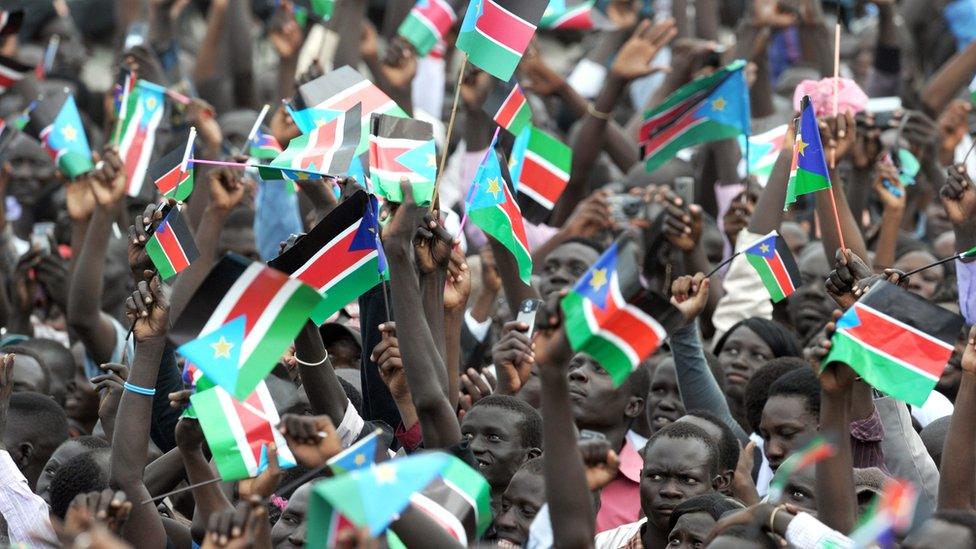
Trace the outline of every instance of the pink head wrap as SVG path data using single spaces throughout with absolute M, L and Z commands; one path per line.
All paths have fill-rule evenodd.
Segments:
M 794 110 L 799 113 L 801 100 L 806 95 L 810 95 L 817 117 L 826 117 L 833 116 L 834 82 L 833 76 L 818 81 L 812 80 L 805 80 L 798 85 L 795 91 L 793 100 Z M 859 113 L 866 109 L 868 97 L 860 87 L 852 80 L 840 77 L 838 88 L 838 113 L 846 112 Z

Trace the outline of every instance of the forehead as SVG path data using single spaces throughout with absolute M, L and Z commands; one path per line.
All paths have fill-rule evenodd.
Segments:
M 77 442 L 70 439 L 60 445 L 51 456 L 51 460 L 56 459 L 58 462 L 63 463 L 72 458 L 89 450 Z
M 545 494 L 544 483 L 544 479 L 542 475 L 526 471 L 525 469 L 520 469 L 512 478 L 504 493 L 504 497 L 511 502 L 523 502 L 536 504 L 541 506 L 544 501 Z
M 787 423 L 800 423 L 804 424 L 809 423 L 812 419 L 806 407 L 806 403 L 804 398 L 798 395 L 775 395 L 768 399 L 763 409 L 762 422 L 765 425 L 777 425 Z
M 312 482 L 308 482 L 297 489 L 292 495 L 287 504 L 285 511 L 298 512 L 303 512 L 307 509 L 308 500 L 312 490 Z
M 723 351 L 734 344 L 739 347 L 744 346 L 757 346 L 768 347 L 758 334 L 746 325 L 741 325 L 730 334 L 723 347 Z
M 594 264 L 599 257 L 599 254 L 593 248 L 577 242 L 569 242 L 556 247 L 546 256 L 545 262 L 553 261 L 562 262 L 577 261 L 581 261 L 588 264 Z
M 705 512 L 693 512 L 687 513 L 680 516 L 675 523 L 674 530 L 679 530 L 702 535 L 707 535 L 710 530 L 714 525 L 716 521 L 711 515 Z
M 653 370 L 652 383 L 667 382 L 667 381 L 676 382 L 677 377 L 676 375 L 676 371 L 673 359 L 665 359 Z
M 656 439 L 645 448 L 644 457 L 645 468 L 655 467 L 663 465 L 670 467 L 679 466 L 684 470 L 706 466 L 709 460 L 709 448 L 703 441 L 695 438 L 676 438 L 668 436 L 664 436 Z
M 808 276 L 820 279 L 825 278 L 831 269 L 828 261 L 820 244 L 818 242 L 809 244 L 806 246 L 798 259 L 798 267 L 805 280 L 809 280 Z
M 472 408 L 464 417 L 461 424 L 462 428 L 470 431 L 491 429 L 492 430 L 502 432 L 517 432 L 519 424 L 522 418 L 519 414 L 512 410 L 492 405 L 480 405 Z
M 692 415 L 684 415 L 676 421 L 681 422 L 686 422 L 692 424 L 701 428 L 711 437 L 717 442 L 721 439 L 723 432 L 715 425 L 712 422 L 700 417 Z

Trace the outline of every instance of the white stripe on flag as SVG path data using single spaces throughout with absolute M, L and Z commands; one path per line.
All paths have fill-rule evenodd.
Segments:
M 251 450 L 244 427 L 238 414 L 235 404 L 235 399 L 221 387 L 217 386 L 214 389 L 228 426 L 234 437 L 238 448 L 241 459 L 250 476 L 255 476 L 258 465 Z
M 853 341 L 856 345 L 860 346 L 901 366 L 905 369 L 935 382 L 939 381 L 939 376 L 935 376 L 919 368 L 914 365 L 873 346 L 856 337 L 847 331 L 840 330 L 836 333 Z
M 277 450 L 279 460 L 287 461 L 292 463 L 296 462 L 295 458 L 288 446 L 286 441 L 277 428 L 280 420 L 274 401 L 269 391 L 265 382 L 261 381 L 255 389 L 255 393 L 260 399 L 265 418 L 269 421 Z
M 369 88 L 373 84 L 368 80 L 364 78 L 361 81 L 356 83 L 324 101 L 313 108 L 333 110 L 332 106 L 342 102 L 349 97 L 353 97 L 360 94 L 364 90 Z
M 544 197 L 526 184 L 521 184 L 517 193 L 527 195 L 550 211 L 554 208 L 554 203 Z
M 303 282 L 290 278 L 278 291 L 263 311 L 250 331 L 244 339 L 241 350 L 239 367 L 247 362 L 253 352 L 263 339 L 268 331 L 276 320 L 280 312 L 287 304 L 294 293 L 303 286 Z
M 412 504 L 418 507 L 427 514 L 446 531 L 460 542 L 464 546 L 468 546 L 467 533 L 460 519 L 451 513 L 437 502 L 418 492 L 412 495 L 410 499 Z
M 527 149 L 525 155 L 526 160 L 531 159 L 538 164 L 565 181 L 569 179 L 569 173 L 568 173 L 531 149 Z
M 352 232 L 358 230 L 362 220 L 360 219 L 345 229 L 334 238 L 317 251 L 307 262 L 297 269 L 289 276 L 292 278 L 299 278 L 320 259 L 321 256 L 329 252 L 335 245 Z
M 265 266 L 257 262 L 253 262 L 232 285 L 223 298 L 214 310 L 198 337 L 202 337 L 218 329 L 231 319 L 227 318 L 245 291 L 253 281 L 261 272 Z

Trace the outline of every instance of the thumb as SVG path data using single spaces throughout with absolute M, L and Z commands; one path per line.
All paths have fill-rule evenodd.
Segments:
M 277 445 L 272 442 L 267 447 L 267 453 L 268 465 L 267 472 L 272 475 L 276 475 L 280 473 L 280 469 L 277 452 Z

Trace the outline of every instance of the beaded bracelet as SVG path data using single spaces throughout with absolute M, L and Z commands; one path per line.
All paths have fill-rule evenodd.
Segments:
M 155 392 L 155 388 L 147 388 L 139 386 L 126 382 L 124 382 L 123 386 L 124 390 L 127 390 L 134 393 L 147 396 L 154 396 L 156 391 Z

